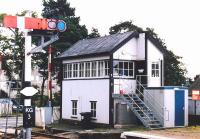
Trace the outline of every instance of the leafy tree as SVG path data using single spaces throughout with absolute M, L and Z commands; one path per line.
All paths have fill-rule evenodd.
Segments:
M 68 4 L 66 0 L 56 0 L 58 1 L 52 0 L 43 0 L 43 4 L 44 8 L 43 11 L 42 16 L 48 18 L 54 18 L 67 17 L 74 16 L 75 14 L 75 8 L 71 8 L 69 2 Z
M 89 40 L 91 38 L 95 38 L 100 37 L 100 32 L 99 34 L 98 29 L 94 28 L 92 28 L 91 32 L 88 36 Z
M 154 31 L 154 29 L 148 28 L 146 28 L 146 30 L 147 34 L 155 40 L 159 45 L 162 49 L 164 53 L 164 75 L 165 79 L 164 84 L 167 85 L 173 85 L 175 86 L 185 84 L 186 79 L 185 74 L 186 76 L 187 71 L 184 66 L 184 65 L 181 61 L 182 57 L 175 55 L 172 51 L 168 50 L 165 43 Z M 111 27 L 110 28 L 110 34 L 120 33 L 128 31 L 132 31 L 143 32 L 145 31 L 141 28 L 135 25 L 134 25 L 132 21 L 124 21 L 126 22 L 122 22 Z
M 48 78 L 48 70 L 47 72 L 48 66 L 48 54 L 47 52 L 45 53 L 41 53 L 33 54 L 32 58 L 33 60 L 34 65 L 37 65 L 39 67 L 39 71 L 38 71 L 42 76 L 42 81 L 40 95 L 40 106 L 43 106 L 44 102 L 44 98 L 43 100 L 45 82 Z
M 0 35 L 0 46 L 1 44 L 0 50 L 3 55 L 3 67 L 6 72 L 7 75 L 9 80 L 14 79 L 15 76 L 13 75 L 18 75 L 20 80 L 23 82 L 24 80 L 24 60 L 25 56 L 24 54 L 25 50 L 24 47 L 25 43 L 25 39 L 23 33 L 24 32 L 21 32 L 17 29 L 10 29 L 11 32 L 12 30 L 12 35 L 10 36 L 6 36 Z M 35 68 L 36 64 L 41 68 L 40 72 L 43 76 L 42 85 L 41 89 L 43 93 L 44 91 L 44 85 L 45 81 L 47 78 L 47 66 L 48 64 L 47 59 L 48 55 L 47 53 L 45 54 L 36 54 L 32 56 L 33 60 L 32 63 Z M 28 11 L 24 11 L 20 14 L 16 14 L 19 16 L 25 16 Z M 33 17 L 37 17 L 37 15 L 35 12 L 31 12 L 31 16 Z M 1 23 L 3 20 L 3 16 L 6 14 L 1 14 L 0 17 Z M 34 43 L 38 42 L 38 39 L 33 38 L 34 42 Z
M 146 28 L 148 29 L 146 29 L 149 35 L 153 37 L 162 48 L 164 53 L 164 69 L 165 85 L 172 85 L 176 86 L 178 85 L 182 85 L 186 83 L 186 75 L 187 71 L 184 65 L 181 61 L 182 57 L 175 55 L 172 51 L 167 49 L 166 45 L 162 39 L 158 37 L 158 36 L 154 31 L 154 29 Z
M 143 29 L 133 24 L 133 21 L 124 21 L 126 22 L 122 22 L 111 27 L 110 27 L 109 31 L 110 29 L 109 34 L 111 34 L 120 33 L 129 31 L 133 31 L 142 32 L 143 30 Z
M 59 40 L 54 44 L 56 51 L 62 52 L 73 44 L 79 40 L 86 38 L 88 36 L 88 32 L 85 26 L 86 25 L 80 25 L 80 17 L 76 17 L 75 14 L 75 8 L 71 8 L 69 3 L 65 0 L 56 0 L 58 1 L 52 0 L 43 0 L 43 4 L 44 8 L 43 11 L 42 16 L 46 18 L 53 18 L 61 20 L 64 20 L 66 23 L 67 29 L 65 32 L 59 33 Z
M 4 22 L 3 21 L 3 17 L 7 14 L 5 13 L 1 13 L 0 16 L 0 23 Z
M 46 18 L 52 18 L 62 20 L 66 22 L 67 29 L 65 32 L 59 33 L 58 31 L 59 36 L 59 40 L 55 43 L 53 44 L 55 55 L 56 57 L 56 55 L 61 53 L 72 45 L 79 40 L 86 38 L 88 36 L 88 32 L 85 26 L 86 25 L 80 25 L 80 17 L 76 17 L 75 14 L 75 8 L 71 8 L 69 3 L 65 0 L 56 0 L 58 1 L 52 0 L 43 0 L 43 4 L 44 8 L 43 11 L 42 16 Z
M 27 14 L 31 14 L 28 16 L 36 18 L 38 16 L 36 12 L 28 10 L 25 10 L 20 13 L 15 14 L 18 16 L 25 16 Z
M 87 37 L 88 36 L 88 32 L 85 26 L 86 25 L 80 25 L 80 17 L 76 17 L 75 14 L 75 8 L 71 8 L 69 3 L 65 0 L 56 0 L 58 1 L 52 0 L 43 0 L 43 5 L 44 7 L 42 15 L 45 19 L 46 18 L 52 19 L 50 18 L 62 20 L 66 22 L 67 30 L 64 32 L 57 32 L 59 36 L 59 40 L 55 42 L 52 46 L 53 50 L 53 57 L 55 57 L 71 46 L 77 41 Z M 40 69 L 40 72 L 43 78 L 41 93 L 41 97 L 42 95 L 43 97 L 44 84 L 48 77 L 47 68 L 48 64 L 48 53 L 44 54 L 40 53 L 35 55 L 34 56 L 33 58 Z M 59 67 L 58 64 L 62 64 L 57 61 L 53 60 L 52 63 L 53 67 Z M 54 78 L 56 78 L 55 76 L 62 73 L 60 72 L 56 74 L 56 70 L 59 71 L 59 69 L 53 68 L 53 74 Z M 59 77 L 58 82 L 59 84 L 61 80 Z M 57 76 L 60 77 L 62 76 Z
M 4 35 L 0 34 L 0 44 L 1 45 L 0 50 L 3 55 L 3 67 L 6 72 L 6 76 L 7 75 L 9 80 L 14 79 L 15 79 L 16 74 L 20 80 L 21 79 L 23 82 L 24 74 L 24 62 L 25 54 L 24 56 L 25 48 L 24 50 L 25 40 L 23 32 L 19 31 L 19 29 L 13 29 L 9 28 L 8 31 L 10 30 L 10 31 L 12 35 L 10 36 L 2 36 Z M 30 12 L 32 17 L 37 17 L 37 13 L 35 12 L 26 10 L 21 13 L 18 13 L 15 15 L 20 16 L 24 16 L 28 13 Z M 3 17 L 7 14 L 3 13 L 1 14 L 0 15 L 0 23 L 4 22 L 3 21 Z
M 9 30 L 13 33 L 12 34 L 11 36 L 6 36 L 0 35 L 0 42 L 1 48 L 0 46 L 0 51 L 3 56 L 3 69 L 5 70 L 9 80 L 14 79 L 14 75 L 18 75 L 19 77 L 19 79 L 21 79 L 23 75 L 23 70 L 24 52 L 24 40 L 23 33 L 21 32 L 17 29 L 11 29 Z M 0 16 L 1 22 L 5 14 L 1 14 Z
M 52 45 L 54 49 L 54 56 L 56 56 L 61 53 L 72 45 L 79 40 L 86 38 L 88 36 L 88 32 L 85 26 L 86 25 L 80 25 L 80 17 L 76 17 L 75 14 L 75 8 L 71 8 L 69 3 L 65 0 L 56 0 L 58 1 L 52 0 L 43 0 L 43 5 L 44 7 L 42 15 L 45 18 L 52 18 L 62 20 L 66 22 L 67 29 L 65 32 L 59 33 L 58 31 L 59 36 L 59 40 Z

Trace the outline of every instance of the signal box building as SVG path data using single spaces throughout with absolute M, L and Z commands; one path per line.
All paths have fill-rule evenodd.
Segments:
M 162 52 L 162 48 L 155 43 L 156 41 L 145 32 L 144 33 L 130 32 L 122 33 L 96 38 L 80 40 L 67 50 L 61 54 L 58 58 L 62 60 L 63 77 L 62 84 L 62 104 L 61 115 L 62 119 L 68 120 L 81 121 L 82 118 L 80 113 L 87 112 L 91 112 L 93 121 L 95 123 L 110 125 L 125 124 L 137 123 L 138 119 L 147 127 L 153 128 L 163 126 L 161 122 L 159 122 L 159 115 L 154 113 L 149 107 L 145 105 L 144 97 L 142 95 L 146 87 L 158 87 L 163 86 L 164 76 L 163 77 L 164 69 L 163 67 L 164 63 L 164 57 Z

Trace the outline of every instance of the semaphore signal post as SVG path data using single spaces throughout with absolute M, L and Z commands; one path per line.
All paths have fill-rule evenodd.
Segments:
M 51 45 L 51 44 L 59 39 L 57 34 L 47 35 L 50 37 L 50 41 L 44 42 L 44 37 L 45 35 L 39 33 L 37 36 L 41 36 L 41 45 L 36 47 L 32 49 L 31 46 L 32 39 L 30 33 L 31 30 L 41 30 L 46 31 L 50 30 L 54 31 L 63 32 L 66 30 L 66 23 L 62 20 L 53 19 L 39 18 L 26 17 L 18 16 L 4 16 L 3 21 L 3 25 L 4 27 L 13 28 L 18 28 L 22 30 L 23 30 L 25 39 L 25 67 L 24 72 L 25 70 L 25 76 L 24 80 L 26 84 L 25 83 L 24 89 L 20 92 L 25 95 L 27 99 L 24 100 L 25 109 L 24 112 L 24 128 L 26 128 L 26 134 L 23 138 L 27 139 L 31 139 L 31 127 L 35 125 L 34 124 L 29 124 L 25 121 L 32 121 L 31 123 L 35 122 L 34 112 L 34 108 L 31 107 L 31 97 L 32 95 L 28 94 L 27 88 L 30 89 L 33 94 L 34 95 L 37 91 L 32 87 L 30 87 L 31 85 L 31 58 L 31 54 L 41 52 L 45 47 L 49 47 L 48 70 L 48 90 L 49 102 L 48 106 L 51 107 L 51 98 L 52 94 L 51 87 L 52 87 L 51 82 L 51 68 L 52 70 L 51 63 L 51 56 L 52 48 L 48 46 Z

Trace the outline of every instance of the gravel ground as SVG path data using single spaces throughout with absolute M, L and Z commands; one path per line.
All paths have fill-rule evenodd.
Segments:
M 169 137 L 177 139 L 200 139 L 200 126 L 191 126 L 193 127 L 177 128 L 169 129 L 159 130 L 143 131 L 140 132 L 145 133 L 153 135 L 158 135 L 166 137 Z
M 156 135 L 170 138 L 179 139 L 200 139 L 200 126 L 191 126 L 193 127 L 177 128 L 168 129 L 160 130 L 155 130 L 143 131 L 145 130 L 141 131 L 138 131 L 138 132 L 152 135 Z M 32 138 L 35 139 L 49 139 L 41 136 L 36 136 Z

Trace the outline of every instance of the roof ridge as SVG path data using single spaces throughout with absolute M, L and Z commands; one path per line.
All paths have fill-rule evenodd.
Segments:
M 107 53 L 107 54 L 111 52 L 115 49 L 116 49 L 121 46 L 121 44 L 126 42 L 131 38 L 129 37 L 134 37 L 136 32 L 132 31 L 127 31 L 129 32 L 118 33 L 100 37 L 87 39 L 80 40 L 78 41 L 65 51 L 58 56 L 59 57 L 72 57 L 84 55 L 104 53 L 104 54 Z
M 111 34 L 98 37 L 94 38 L 86 38 L 78 41 L 88 40 L 99 39 L 107 37 L 120 35 L 129 33 L 133 32 L 132 33 L 135 31 L 126 31 L 128 32 L 119 33 Z

